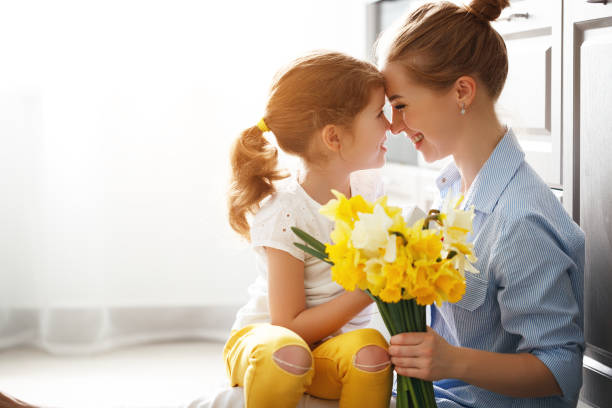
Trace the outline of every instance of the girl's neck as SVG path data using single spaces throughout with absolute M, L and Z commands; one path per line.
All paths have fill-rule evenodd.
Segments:
M 324 167 L 304 165 L 304 167 L 299 173 L 298 182 L 309 196 L 319 203 L 324 205 L 331 199 L 335 198 L 331 192 L 332 189 L 336 190 L 343 194 L 347 197 L 351 197 L 350 180 L 350 172 L 337 168 Z
M 466 194 L 479 172 L 490 156 L 499 142 L 503 137 L 506 132 L 506 128 L 500 123 L 493 110 L 477 118 L 467 122 L 461 131 L 460 137 L 456 140 L 460 141 L 453 155 L 454 160 L 461 174 L 462 182 L 461 190 L 462 194 Z

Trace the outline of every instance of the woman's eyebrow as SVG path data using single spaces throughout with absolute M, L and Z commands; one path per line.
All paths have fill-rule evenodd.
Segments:
M 389 97 L 388 98 L 389 102 L 391 102 L 396 99 L 401 97 L 401 95 L 400 95 L 394 94 L 396 95 L 393 95 Z

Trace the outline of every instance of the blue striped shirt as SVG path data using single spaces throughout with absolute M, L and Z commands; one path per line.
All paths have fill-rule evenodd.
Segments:
M 542 361 L 554 375 L 563 393 L 563 397 L 535 398 L 511 398 L 453 379 L 442 380 L 435 383 L 435 392 L 439 408 L 455 407 L 575 407 L 582 382 L 582 356 L 584 348 L 583 323 L 584 234 L 572 220 L 549 188 L 525 161 L 523 153 L 512 131 L 508 130 L 478 174 L 465 196 L 463 208 L 475 207 L 475 215 L 472 232 L 469 238 L 474 244 L 479 274 L 466 273 L 466 294 L 459 302 L 431 308 L 431 326 L 452 345 L 503 353 L 531 353 Z M 456 165 L 452 163 L 441 172 L 437 180 L 441 200 L 449 194 L 455 196 L 460 193 L 461 177 Z

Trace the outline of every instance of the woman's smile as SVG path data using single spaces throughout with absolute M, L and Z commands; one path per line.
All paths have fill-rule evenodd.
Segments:
M 420 145 L 421 145 L 424 138 L 424 136 L 423 134 L 419 132 L 419 133 L 413 135 L 409 135 L 410 140 L 412 141 L 416 149 L 419 149 Z

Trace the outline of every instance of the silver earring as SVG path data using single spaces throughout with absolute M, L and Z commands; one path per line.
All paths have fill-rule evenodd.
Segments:
M 465 105 L 463 102 L 461 108 L 460 114 L 461 112 L 461 115 L 465 115 L 466 111 L 465 109 Z

